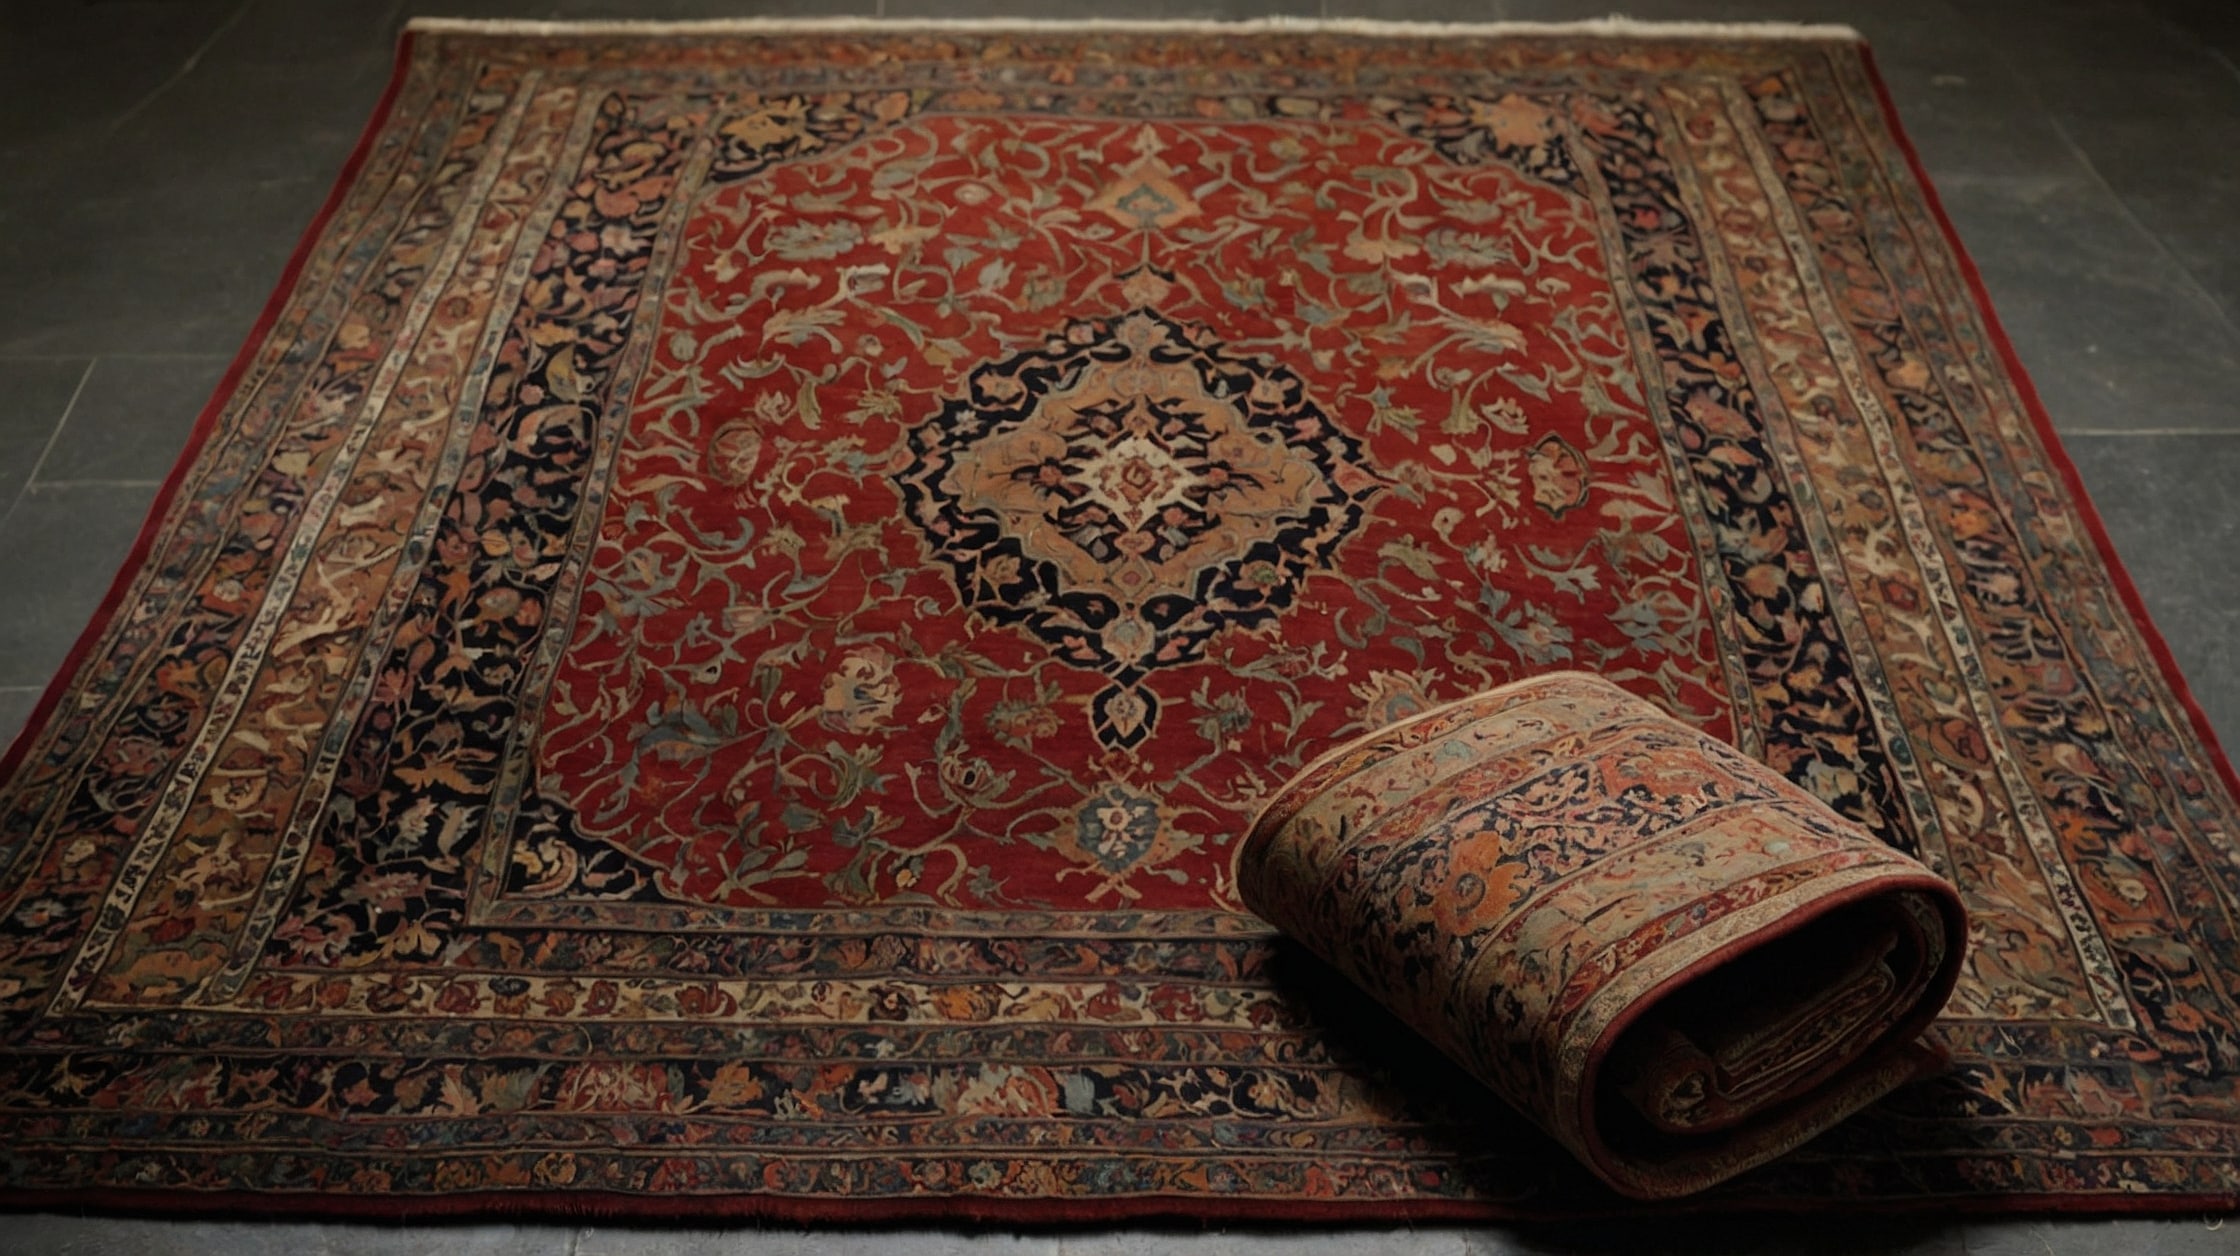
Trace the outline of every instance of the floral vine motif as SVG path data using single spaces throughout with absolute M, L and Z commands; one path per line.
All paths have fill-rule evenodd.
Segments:
M 898 478 L 911 518 L 953 573 L 963 603 L 998 622 L 1023 627 L 1068 663 L 1113 678 L 1092 703 L 1091 729 L 1107 748 L 1130 749 L 1150 735 L 1158 717 L 1158 700 L 1138 683 L 1150 669 L 1196 662 L 1209 639 L 1225 628 L 1263 623 L 1290 604 L 1305 573 L 1322 566 L 1357 527 L 1377 480 L 1364 464 L 1359 444 L 1310 401 L 1300 378 L 1278 365 L 1226 357 L 1207 328 L 1181 325 L 1146 307 L 1115 319 L 1076 321 L 1037 349 L 973 372 L 968 397 L 954 399 L 910 435 L 911 464 Z
M 716 128 L 717 152 L 709 173 L 710 180 L 717 184 L 747 178 L 780 161 L 818 153 L 880 127 L 896 123 L 910 113 L 913 104 L 907 92 L 896 91 L 883 93 L 835 94 L 816 99 L 795 95 L 750 98 L 733 103 L 735 112 Z
M 1547 102 L 1513 92 L 1493 99 L 1439 95 L 1377 102 L 1386 114 L 1406 130 L 1430 140 L 1446 157 L 1466 165 L 1495 160 L 1558 187 L 1571 189 L 1579 184 L 1579 172 L 1555 111 Z

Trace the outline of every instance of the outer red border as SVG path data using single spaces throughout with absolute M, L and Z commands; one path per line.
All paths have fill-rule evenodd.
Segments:
M 919 1223 L 998 1225 L 1081 1225 L 1125 1221 L 1203 1224 L 1228 1222 L 1373 1225 L 1436 1222 L 1522 1222 L 1754 1214 L 1879 1215 L 2057 1213 L 2145 1215 L 2240 1208 L 2240 1194 L 2052 1194 L 1926 1197 L 1883 1201 L 1770 1200 L 1642 1205 L 1612 1197 L 1612 1207 L 1542 1212 L 1451 1199 L 1399 1202 L 1237 1199 L 1218 1196 L 1145 1196 L 1083 1201 L 986 1199 L 958 1196 L 872 1200 L 795 1198 L 757 1195 L 647 1197 L 591 1191 L 478 1192 L 413 1198 L 162 1189 L 0 1190 L 0 1210 L 99 1211 L 144 1216 L 239 1216 L 398 1222 L 471 1218 L 603 1219 L 666 1222 L 745 1220 L 770 1223 L 874 1226 Z M 212 436 L 218 416 L 279 318 L 311 253 L 360 173 L 388 120 L 409 69 L 415 34 L 401 35 L 390 81 L 322 207 L 306 229 L 257 322 L 200 415 L 182 457 L 166 480 L 117 578 L 0 763 L 0 780 L 11 775 L 108 626 L 149 554 L 185 477 Z M 1977 310 L 2124 603 L 2228 789 L 2240 797 L 2240 781 L 2117 554 L 2040 400 L 1992 307 L 1989 295 L 1899 121 L 1897 110 L 1869 47 L 1858 47 L 1888 127 L 1968 284 Z
M 1609 1205 L 1532 1210 L 1458 1200 L 1360 1201 L 1241 1199 L 1218 1196 L 1147 1195 L 1095 1200 L 1036 1200 L 938 1196 L 897 1199 L 807 1198 L 755 1194 L 643 1196 L 600 1191 L 465 1192 L 436 1196 L 357 1196 L 241 1191 L 95 1188 L 79 1190 L 8 1190 L 0 1193 L 0 1211 L 100 1212 L 145 1217 L 244 1217 L 262 1220 L 333 1220 L 396 1223 L 506 1219 L 526 1222 L 603 1220 L 663 1224 L 727 1222 L 830 1227 L 1076 1227 L 1128 1223 L 1184 1229 L 1233 1224 L 1283 1226 L 1406 1226 L 1441 1223 L 1526 1227 L 1553 1223 L 1770 1225 L 1794 1217 L 1908 1217 L 1946 1220 L 1997 1215 L 2161 1216 L 2240 1209 L 2236 1194 L 2064 1194 L 1923 1196 L 1886 1200 L 1735 1200 L 1639 1202 L 1611 1193 Z

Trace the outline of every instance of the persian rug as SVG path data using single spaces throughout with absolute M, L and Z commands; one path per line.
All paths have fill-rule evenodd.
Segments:
M 1282 783 L 1335 746 L 1450 701 L 1552 670 L 1593 671 L 1771 770 L 1953 885 L 1972 927 L 1937 1041 L 1954 1062 L 1775 1162 L 1693 1198 L 1693 1207 L 2201 1209 L 2240 1193 L 2240 865 L 2233 778 L 2144 618 L 1898 132 L 1863 48 L 1845 32 L 1588 28 L 708 26 L 658 29 L 420 24 L 370 130 L 213 402 L 106 604 L 0 771 L 0 1179 L 12 1204 L 414 1215 L 487 1211 L 794 1218 L 1495 1217 L 1610 1210 L 1617 1198 L 1535 1127 L 1241 904 L 1233 861 L 1249 822 Z
M 1949 1063 L 1937 1045 L 1916 1041 L 1948 997 L 1960 969 L 1967 925 L 1957 891 L 1918 861 L 1850 824 L 1791 781 L 1597 675 L 1554 671 L 1436 708 L 1336 747 L 1276 790 L 1239 845 L 1236 882 L 1244 904 L 1303 943 L 1562 1143 L 1601 1179 L 1631 1197 L 1663 1200 L 1697 1192 L 1786 1152 L 1895 1089 Z

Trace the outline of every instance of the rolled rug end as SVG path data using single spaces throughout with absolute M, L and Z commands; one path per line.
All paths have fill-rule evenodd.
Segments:
M 1919 1038 L 1950 994 L 1959 972 L 1966 921 L 1955 890 L 1913 858 L 1878 841 L 1778 774 L 1597 676 L 1559 672 L 1512 684 L 1342 744 L 1309 765 L 1271 797 L 1239 848 L 1237 882 L 1247 905 L 1330 963 L 1563 1143 L 1613 1188 L 1637 1198 L 1668 1198 L 1704 1189 L 1792 1149 L 1941 1062 L 1941 1050 Z

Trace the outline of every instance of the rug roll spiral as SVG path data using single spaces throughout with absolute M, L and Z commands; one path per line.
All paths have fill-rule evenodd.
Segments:
M 1788 1151 L 1944 1060 L 1921 1036 L 1954 987 L 1966 932 L 1958 894 L 1922 864 L 1855 827 L 1776 772 L 1599 677 L 1555 672 L 1448 705 L 1338 747 L 1279 789 L 1239 849 L 1238 884 L 1247 905 L 1334 966 L 1555 1137 L 1612 1187 L 1635 1198 L 1670 1198 L 1703 1189 Z

